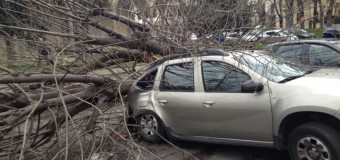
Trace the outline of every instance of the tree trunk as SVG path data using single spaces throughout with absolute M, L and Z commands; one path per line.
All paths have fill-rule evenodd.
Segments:
M 324 9 L 322 3 L 322 1 L 320 0 L 318 0 L 319 6 L 319 10 L 320 14 L 319 12 L 320 18 L 320 22 L 319 20 L 320 24 L 320 28 L 324 28 Z
M 335 0 L 329 0 L 329 3 L 328 8 L 326 14 L 326 25 L 327 27 L 331 27 L 333 22 L 332 21 L 333 7 L 334 9 Z
M 274 26 L 275 28 L 276 26 L 276 22 L 275 9 L 276 5 L 275 1 L 271 4 L 270 13 L 270 27 Z
M 297 3 L 298 10 L 299 10 L 297 14 L 297 22 L 300 23 L 300 27 L 303 28 L 305 27 L 304 22 L 305 22 L 304 19 L 304 3 L 303 1 L 305 0 L 298 0 Z
M 316 27 L 316 24 L 318 20 L 317 16 L 318 18 L 317 4 L 317 0 L 313 0 L 313 29 L 317 28 Z
M 279 8 L 277 6 L 276 0 L 274 0 L 275 10 L 279 18 L 279 24 L 280 28 L 283 28 L 283 17 L 282 12 L 283 14 L 282 9 L 282 0 L 279 0 L 278 4 Z
M 293 26 L 293 17 L 294 11 L 293 11 L 294 9 L 294 5 L 293 7 L 294 3 L 294 0 L 285 0 L 287 8 L 286 17 L 286 27 L 289 28 Z
M 14 63 L 16 58 L 15 57 L 14 47 L 12 43 L 9 39 L 6 38 L 5 41 L 6 46 L 7 58 L 7 64 L 8 66 L 13 64 Z
M 265 6 L 265 2 L 264 4 L 261 0 L 259 5 L 258 3 L 258 5 L 259 9 L 258 7 L 259 22 L 260 25 L 265 25 L 266 23 L 266 15 Z

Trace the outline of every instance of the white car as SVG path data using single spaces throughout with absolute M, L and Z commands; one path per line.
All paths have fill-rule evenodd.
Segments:
M 256 29 L 249 32 L 241 38 L 243 39 L 243 40 L 251 42 L 265 40 L 269 40 L 284 41 L 289 41 L 298 40 L 298 37 L 294 35 L 289 35 L 284 32 L 280 29 L 274 30 L 270 30 L 264 31 L 260 29 Z

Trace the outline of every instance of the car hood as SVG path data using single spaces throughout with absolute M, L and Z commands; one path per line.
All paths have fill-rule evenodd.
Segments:
M 316 87 L 319 91 L 322 90 L 328 90 L 328 91 L 332 90 L 336 90 L 340 92 L 340 69 L 336 68 L 332 69 L 321 69 L 314 72 L 306 75 L 297 79 L 288 82 L 285 84 L 300 86 L 304 86 L 304 87 L 316 89 Z

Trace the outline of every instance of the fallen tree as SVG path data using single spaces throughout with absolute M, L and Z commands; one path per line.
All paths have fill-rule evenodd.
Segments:
M 103 139 L 110 139 L 112 143 L 125 152 L 129 158 L 134 159 L 137 155 L 129 150 L 141 152 L 134 140 L 127 140 L 120 131 L 125 127 L 124 114 L 118 112 L 123 109 L 113 106 L 124 106 L 124 99 L 131 84 L 140 74 L 136 67 L 139 63 L 142 66 L 149 61 L 148 56 L 157 54 L 161 56 L 181 52 L 191 52 L 201 47 L 206 35 L 215 34 L 219 28 L 215 28 L 217 21 L 208 26 L 207 22 L 211 19 L 232 18 L 236 15 L 242 15 L 241 10 L 232 10 L 229 15 L 219 11 L 217 16 L 207 16 L 205 10 L 199 10 L 200 6 L 209 6 L 218 10 L 225 5 L 213 2 L 204 3 L 197 1 L 188 2 L 179 0 L 172 1 L 138 2 L 133 0 L 123 1 L 93 0 L 34 0 L 30 1 L 22 0 L 0 2 L 0 17 L 3 21 L 0 25 L 0 38 L 6 41 L 7 52 L 6 56 L 8 61 L 0 63 L 0 143 L 0 158 L 5 157 L 12 159 L 37 158 L 41 159 L 66 158 L 72 156 L 82 159 L 87 159 L 96 151 L 103 148 Z M 240 23 L 235 21 L 244 18 L 241 16 L 228 25 L 232 32 Z M 189 38 L 193 31 L 199 33 L 201 39 L 194 42 Z M 205 19 L 203 25 L 193 19 L 195 15 Z M 12 66 L 20 66 L 24 64 L 31 67 L 19 70 Z M 213 44 L 209 43 L 209 47 L 223 45 L 217 43 Z M 13 48 L 20 48 L 20 53 L 15 53 Z M 150 16 L 152 9 L 157 15 Z M 99 132 L 102 137 L 98 138 Z M 105 120 L 110 117 L 109 121 Z

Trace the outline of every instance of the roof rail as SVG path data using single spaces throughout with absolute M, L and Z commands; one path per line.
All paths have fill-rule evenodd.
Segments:
M 186 58 L 198 56 L 229 56 L 229 54 L 221 49 L 209 48 L 210 49 L 206 49 L 195 53 L 188 52 L 190 53 L 185 53 L 173 54 L 165 56 L 161 59 L 153 62 L 149 65 L 148 69 L 150 69 L 163 63 L 166 61 L 175 59 Z

